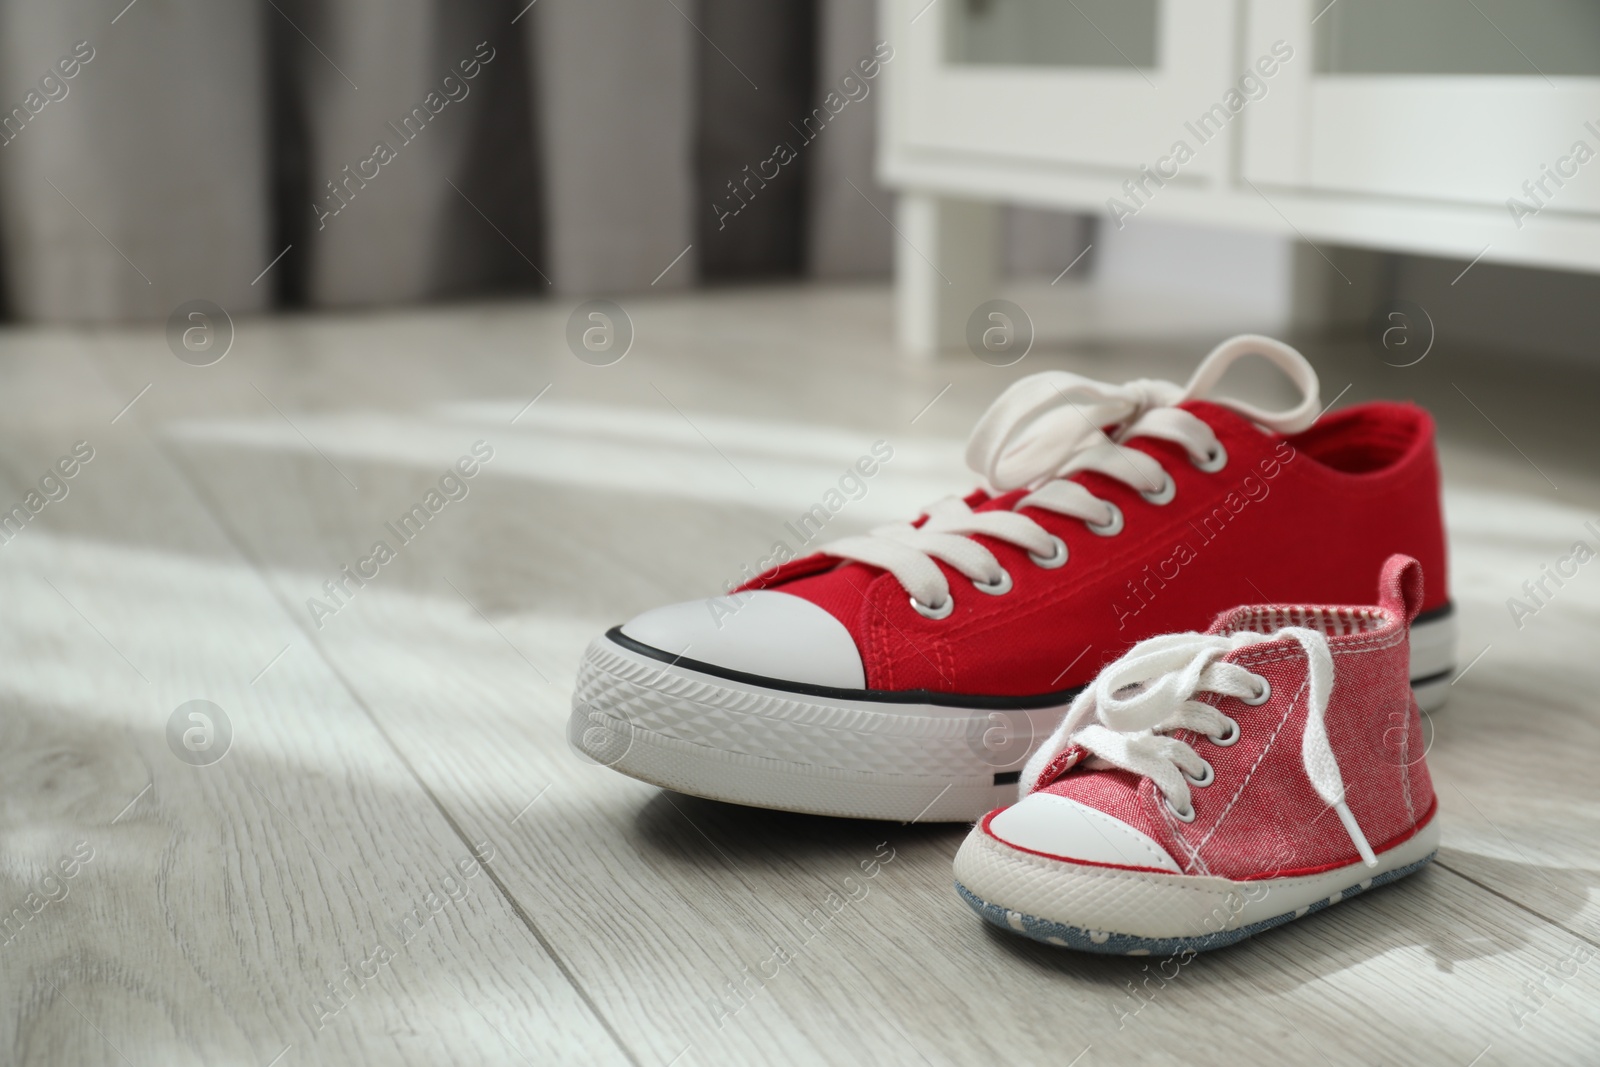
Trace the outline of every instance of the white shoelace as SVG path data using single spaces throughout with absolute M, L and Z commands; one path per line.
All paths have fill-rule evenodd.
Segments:
M 967 445 L 967 463 L 998 493 L 1026 487 L 1033 489 L 1010 510 L 975 513 L 961 498 L 948 498 L 930 507 L 920 528 L 907 523 L 879 527 L 866 534 L 821 545 L 820 553 L 881 568 L 895 576 L 922 615 L 943 619 L 954 609 L 948 580 L 934 560 L 948 564 L 984 592 L 999 595 L 1011 589 L 1011 577 L 974 535 L 983 535 L 1024 548 L 1038 567 L 1055 568 L 1067 561 L 1066 544 L 1017 509 L 1032 507 L 1081 520 L 1096 532 L 1111 537 L 1123 529 L 1121 510 L 1066 477 L 1091 470 L 1123 482 L 1157 504 L 1170 501 L 1176 485 L 1158 460 L 1121 442 L 1143 435 L 1183 445 L 1193 463 L 1202 470 L 1219 471 L 1228 459 L 1214 432 L 1203 420 L 1174 405 L 1205 396 L 1237 358 L 1259 354 L 1281 370 L 1301 392 L 1301 402 L 1287 411 L 1269 412 L 1235 399 L 1208 398 L 1277 433 L 1295 433 L 1308 428 L 1318 415 L 1318 382 L 1314 370 L 1296 350 L 1271 338 L 1244 334 L 1221 343 L 1206 356 L 1186 385 L 1144 378 L 1116 386 L 1058 370 L 1021 378 L 1001 394 L 979 421 Z
M 1304 627 L 1285 627 L 1269 635 L 1249 631 L 1226 635 L 1191 633 L 1168 634 L 1142 641 L 1108 667 L 1073 702 L 1061 724 L 1027 763 L 1021 776 L 1021 797 L 1041 787 L 1040 777 L 1062 752 L 1075 745 L 1099 760 L 1090 767 L 1117 767 L 1152 780 L 1174 817 L 1186 822 L 1194 820 L 1191 788 L 1203 788 L 1215 778 L 1210 764 L 1190 745 L 1169 734 L 1181 730 L 1195 731 L 1218 744 L 1231 744 L 1238 738 L 1239 724 L 1212 705 L 1192 699 L 1201 691 L 1237 697 L 1251 704 L 1263 703 L 1271 692 L 1265 680 L 1238 664 L 1221 661 L 1228 652 L 1259 642 L 1291 638 L 1300 645 L 1308 660 L 1307 713 L 1302 739 L 1303 767 L 1316 793 L 1334 810 L 1368 868 L 1377 865 L 1376 856 L 1345 802 L 1342 776 L 1326 733 L 1325 715 L 1333 677 L 1333 664 L 1325 635 Z

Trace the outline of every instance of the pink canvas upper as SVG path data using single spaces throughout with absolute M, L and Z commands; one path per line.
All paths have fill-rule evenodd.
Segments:
M 1196 819 L 1185 824 L 1172 815 L 1151 781 L 1120 769 L 1095 770 L 1075 765 L 1083 751 L 1069 747 L 1041 774 L 1042 791 L 1068 797 L 1114 816 L 1159 842 L 1187 874 L 1207 874 L 1241 880 L 1302 875 L 1359 862 L 1356 849 L 1336 814 L 1315 792 L 1302 765 L 1301 742 L 1307 714 L 1305 653 L 1296 642 L 1281 639 L 1247 646 L 1224 657 L 1269 680 L 1272 696 L 1258 707 L 1212 693 L 1196 696 L 1239 722 L 1241 737 L 1233 746 L 1221 747 L 1187 730 L 1173 735 L 1193 746 L 1214 767 L 1215 781 L 1190 793 Z M 1436 800 L 1425 762 L 1421 719 L 1408 680 L 1408 628 L 1424 602 L 1422 569 L 1414 559 L 1396 554 L 1382 566 L 1377 607 L 1294 605 L 1236 608 L 1218 615 L 1208 632 L 1221 635 L 1245 629 L 1269 634 L 1284 625 L 1303 626 L 1326 633 L 1334 665 L 1334 679 L 1325 717 L 1327 733 L 1344 782 L 1346 802 L 1374 851 L 1381 852 L 1405 840 L 1432 817 Z

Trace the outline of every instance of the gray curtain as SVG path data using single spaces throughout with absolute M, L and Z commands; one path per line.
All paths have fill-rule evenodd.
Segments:
M 678 288 L 709 279 L 791 274 L 858 275 L 887 269 L 892 232 L 862 192 L 888 214 L 891 200 L 870 178 L 875 98 L 850 106 L 729 225 L 718 226 L 718 197 L 763 159 L 875 43 L 871 6 L 858 0 L 536 0 L 133 0 L 11 0 L 0 7 L 0 263 L 8 316 L 62 322 L 164 317 L 181 302 L 204 297 L 240 314 L 287 306 L 376 306 L 493 292 L 576 293 Z
M 893 259 L 892 232 L 886 219 L 894 216 L 893 196 L 878 186 L 872 174 L 877 130 L 878 87 L 874 85 L 860 108 L 853 103 L 828 127 L 828 137 L 815 141 L 808 203 L 810 223 L 807 230 L 807 264 L 813 274 L 826 277 L 856 277 L 888 274 Z M 876 31 L 876 4 L 862 0 L 823 0 L 820 11 L 816 69 L 819 88 L 834 88 L 879 41 Z
M 533 35 L 541 154 L 547 179 L 543 207 L 550 231 L 546 272 L 557 291 L 574 293 L 646 288 L 692 241 L 693 137 L 697 116 L 693 79 L 700 40 L 689 20 L 697 5 L 678 0 L 539 0 L 524 19 Z M 698 260 L 692 251 L 657 283 L 656 288 L 685 286 L 696 280 Z
M 141 0 L 117 19 L 118 7 L 72 0 L 14 0 L 0 5 L 0 264 L 10 313 L 27 319 L 67 321 L 166 316 L 178 302 L 203 295 L 241 313 L 267 307 L 273 294 L 251 282 L 270 259 L 272 161 L 268 135 L 265 17 L 278 17 L 252 4 Z
M 273 210 L 280 240 L 270 255 L 294 245 L 275 271 L 282 292 L 293 301 L 325 306 L 404 302 L 471 292 L 518 277 L 517 265 L 507 261 L 507 240 L 533 259 L 540 252 L 530 208 L 536 201 L 521 33 L 501 4 L 423 0 L 275 0 L 282 13 L 267 5 L 269 62 L 260 95 L 274 110 L 272 146 L 281 170 Z M 501 150 L 486 156 L 485 145 Z

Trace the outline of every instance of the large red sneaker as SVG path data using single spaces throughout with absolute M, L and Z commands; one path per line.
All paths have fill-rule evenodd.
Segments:
M 1425 709 L 1442 699 L 1455 652 L 1432 419 L 1415 405 L 1367 403 L 1320 417 L 1316 374 L 1296 350 L 1266 337 L 1244 336 L 1221 344 L 1204 359 L 1186 386 L 1147 379 L 1113 386 L 1061 371 L 1021 378 L 998 398 L 973 431 L 967 458 L 991 488 L 940 502 L 915 522 L 823 545 L 815 554 L 786 563 L 727 596 L 650 610 L 592 642 L 580 666 L 568 735 L 580 752 L 633 777 L 699 796 L 785 810 L 897 820 L 973 820 L 1010 796 L 1024 761 L 1085 683 L 1137 641 L 1161 633 L 1203 628 L 1220 610 L 1247 601 L 1354 603 L 1369 597 L 1371 577 L 1392 552 L 1405 552 L 1426 566 L 1433 589 L 1413 632 L 1410 676 Z M 1210 395 L 1229 364 L 1246 355 L 1264 357 L 1294 384 L 1301 401 L 1284 412 Z
M 1101 673 L 1025 768 L 1020 802 L 989 814 L 972 830 L 954 860 L 957 890 L 987 920 L 1043 942 L 1095 952 L 1138 955 L 1195 952 L 1227 945 L 1413 872 L 1433 858 L 1440 835 L 1418 708 L 1407 683 L 1407 630 L 1423 603 L 1422 571 L 1415 560 L 1397 554 L 1382 569 L 1378 607 L 1282 605 L 1237 608 L 1220 616 L 1206 633 L 1179 633 L 1147 639 Z

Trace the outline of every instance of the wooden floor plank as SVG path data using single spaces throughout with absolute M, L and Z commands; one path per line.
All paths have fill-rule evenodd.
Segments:
M 0 370 L 0 500 L 19 500 L 77 440 L 94 449 L 57 499 L 0 548 L 0 593 L 10 624 L 0 628 L 0 798 L 0 900 L 12 918 L 0 950 L 0 1058 L 9 1063 L 362 1063 L 519 1062 L 525 1057 L 621 1063 L 621 1049 L 492 882 L 503 855 L 491 837 L 478 858 L 313 648 L 281 650 L 296 637 L 292 623 L 146 435 L 136 408 L 112 421 L 137 390 L 111 391 L 70 334 L 8 337 Z M 212 742 L 220 750 L 224 715 L 232 738 L 223 757 L 202 767 L 180 760 L 183 730 L 203 729 L 185 716 L 173 748 L 167 722 L 178 707 L 197 698 L 214 702 Z M 130 340 L 159 347 L 159 333 Z
M 1572 962 L 1592 937 L 1587 897 L 1594 875 L 1591 668 L 1580 659 L 1597 621 L 1580 588 L 1542 617 L 1539 637 L 1505 642 L 1471 669 L 1434 721 L 1433 763 L 1446 821 L 1440 867 L 1248 944 L 1186 964 L 1139 1008 L 1149 963 L 1054 953 L 982 927 L 951 892 L 949 865 L 961 828 L 891 826 L 771 814 L 666 794 L 577 760 L 563 737 L 573 669 L 587 639 L 642 607 L 719 588 L 825 490 L 863 442 L 892 440 L 897 461 L 838 529 L 855 528 L 936 487 L 971 418 L 1015 374 L 1062 365 L 1096 377 L 1185 376 L 1201 340 L 1038 354 L 1008 375 L 970 360 L 911 369 L 890 357 L 882 294 L 775 291 L 641 301 L 635 351 L 613 369 L 581 365 L 561 348 L 562 306 L 504 307 L 256 327 L 211 378 L 185 377 L 156 356 L 112 359 L 111 372 L 127 394 L 154 380 L 142 416 L 300 628 L 286 657 L 325 655 L 467 838 L 505 842 L 495 869 L 520 909 L 641 1064 L 874 1059 L 890 1062 L 1066 1061 L 1091 1046 L 1093 1062 L 1274 1063 L 1323 1055 L 1333 1062 L 1584 1062 L 1597 1041 L 1594 967 Z M 1467 624 L 1466 652 L 1493 640 L 1504 597 L 1600 491 L 1565 459 L 1573 431 L 1507 417 L 1513 433 L 1566 487 L 1557 498 L 1492 425 L 1450 395 L 1452 379 L 1481 394 L 1473 366 L 1396 379 L 1359 350 L 1315 350 L 1330 398 L 1412 391 L 1439 411 L 1450 478 L 1456 596 Z M 427 529 L 318 628 L 305 603 L 480 439 L 497 454 Z M 1494 392 L 1498 410 L 1536 402 L 1534 391 Z M 524 993 L 486 984 L 512 1012 Z

